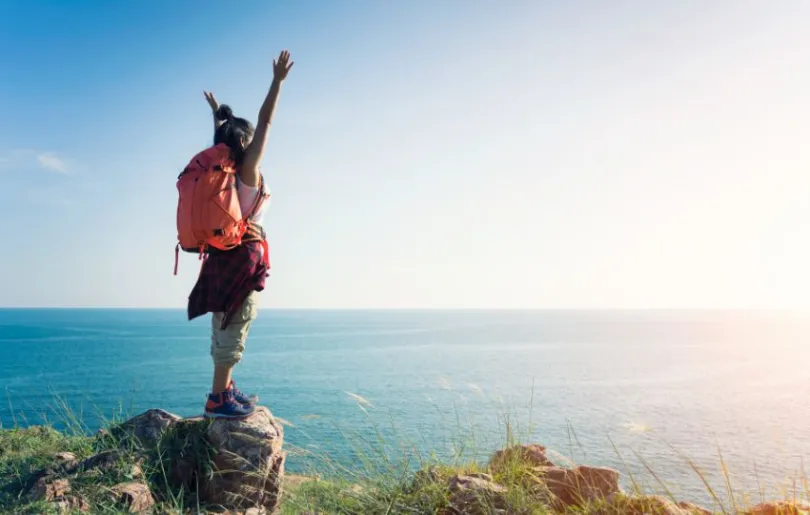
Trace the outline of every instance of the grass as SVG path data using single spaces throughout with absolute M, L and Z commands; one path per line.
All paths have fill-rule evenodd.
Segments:
M 303 476 L 290 476 L 285 482 L 285 491 L 279 511 L 282 515 L 299 515 L 304 513 L 376 515 L 407 514 L 420 515 L 457 513 L 450 508 L 459 502 L 447 486 L 453 476 L 487 474 L 506 491 L 480 495 L 477 504 L 480 513 L 498 513 L 496 508 L 513 515 L 541 515 L 554 513 L 550 507 L 552 497 L 544 482 L 541 471 L 516 454 L 508 456 L 492 469 L 477 451 L 474 427 L 464 427 L 457 412 L 456 424 L 459 429 L 451 434 L 453 452 L 440 458 L 437 453 L 424 454 L 402 437 L 390 438 L 386 434 L 401 435 L 392 421 L 389 427 L 380 426 L 369 416 L 370 432 L 343 431 L 342 435 L 352 447 L 351 463 L 334 461 L 328 454 L 312 452 L 285 444 L 290 459 L 309 463 Z M 0 430 L 0 514 L 58 513 L 53 505 L 41 501 L 33 503 L 26 493 L 44 468 L 70 477 L 72 492 L 85 500 L 91 513 L 127 513 L 127 507 L 117 502 L 111 488 L 122 482 L 138 480 L 148 484 L 157 503 L 154 513 L 177 514 L 208 512 L 197 497 L 200 475 L 212 473 L 211 466 L 214 450 L 207 445 L 204 435 L 208 422 L 181 424 L 166 432 L 155 447 L 146 447 L 125 432 L 113 430 L 125 417 L 116 417 L 105 425 L 112 429 L 90 437 L 80 417 L 72 413 L 65 403 L 57 402 L 55 411 L 61 431 L 49 426 L 22 427 Z M 729 471 L 721 453 L 720 463 L 726 494 L 722 498 L 699 467 L 690 460 L 683 458 L 703 483 L 717 513 L 743 513 L 750 504 L 750 497 L 734 490 Z M 569 510 L 571 514 L 663 513 L 659 501 L 619 497 L 610 504 L 600 500 Z M 112 457 L 105 465 L 81 474 L 68 474 L 54 464 L 54 455 L 71 452 L 79 461 L 106 452 Z M 633 494 L 653 493 L 677 501 L 650 465 L 638 454 L 638 459 L 657 484 L 645 485 L 625 471 Z M 531 427 L 521 426 L 505 415 L 502 420 L 503 436 L 502 449 L 525 442 L 532 433 Z M 183 476 L 187 479 L 182 486 L 170 481 L 172 467 L 181 461 L 193 464 Z M 799 502 L 808 498 L 808 481 L 803 480 L 784 498 Z M 572 445 L 577 445 L 576 433 L 570 430 Z M 365 411 L 366 405 L 357 399 L 358 406 Z

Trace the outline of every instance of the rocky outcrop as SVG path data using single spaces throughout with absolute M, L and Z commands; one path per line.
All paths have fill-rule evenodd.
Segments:
M 172 427 L 183 419 L 180 417 L 160 409 L 151 409 L 114 428 L 110 433 L 119 441 L 119 445 L 134 444 L 142 446 L 146 448 L 152 448 L 156 446 L 168 429 Z
M 68 479 L 56 477 L 51 475 L 46 475 L 37 480 L 28 492 L 28 497 L 31 502 L 45 502 L 52 506 L 57 513 L 86 512 L 89 510 L 89 505 L 80 495 L 71 495 L 72 489 Z
M 117 485 L 112 488 L 111 492 L 116 502 L 126 507 L 130 513 L 141 513 L 150 509 L 156 504 L 149 488 L 146 484 L 138 482 L 129 482 Z
M 222 420 L 214 421 L 208 428 L 205 435 L 207 443 L 215 450 L 212 474 L 203 484 L 202 497 L 207 503 L 232 507 L 245 508 L 261 506 L 271 511 L 277 507 L 280 501 L 281 482 L 284 471 L 285 454 L 282 450 L 283 432 L 281 424 L 276 422 L 267 408 L 259 407 L 254 415 L 242 421 Z
M 518 445 L 497 452 L 491 457 L 488 467 L 493 474 L 502 476 L 523 477 L 522 484 L 533 492 L 537 502 L 550 508 L 553 512 L 564 513 L 578 510 L 601 515 L 646 515 L 650 514 L 663 515 L 711 515 L 710 511 L 689 503 L 677 503 L 663 497 L 655 496 L 627 496 L 621 490 L 619 484 L 620 475 L 618 471 L 608 468 L 585 466 L 563 467 L 558 466 L 549 459 L 545 447 L 538 445 Z
M 496 452 L 491 458 L 488 466 L 491 471 L 500 471 L 513 465 L 518 463 L 525 466 L 534 467 L 551 467 L 555 464 L 546 456 L 546 447 L 535 444 L 530 444 L 526 445 L 516 445 Z
M 560 510 L 592 503 L 596 501 L 607 499 L 620 492 L 619 483 L 619 473 L 613 469 L 584 466 L 569 468 L 557 466 L 547 456 L 547 449 L 539 444 L 513 446 L 496 452 L 489 461 L 488 468 L 494 474 L 518 475 L 526 477 L 525 482 L 529 483 L 545 503 Z
M 88 512 L 90 511 L 90 507 L 86 500 L 80 496 L 69 495 L 55 500 L 49 504 L 59 513 L 65 513 Z
M 47 476 L 37 480 L 33 487 L 29 492 L 29 498 L 33 501 L 43 501 L 50 502 L 63 497 L 71 492 L 70 482 L 66 479 Z
M 146 481 L 144 469 L 166 471 L 166 478 L 161 480 L 160 491 L 167 487 L 173 496 L 187 493 L 202 505 L 241 514 L 273 513 L 280 503 L 284 470 L 283 428 L 266 408 L 260 406 L 252 416 L 238 420 L 183 419 L 162 410 L 150 410 L 112 429 L 98 433 L 96 445 L 108 449 L 84 459 L 66 451 L 53 456 L 51 465 L 28 476 L 19 489 L 32 502 L 48 503 L 57 512 L 63 513 L 91 510 L 86 500 L 72 491 L 71 484 L 88 484 L 87 479 L 101 477 L 112 486 L 104 488 L 111 501 L 133 513 L 149 512 L 157 503 Z
M 62 464 L 68 462 L 73 462 L 77 460 L 76 455 L 70 452 L 61 452 L 54 455 L 54 461 L 59 464 Z
M 620 492 L 618 481 L 619 473 L 613 469 L 584 466 L 580 466 L 570 469 L 553 466 L 544 468 L 540 472 L 539 480 L 550 495 L 550 504 L 561 509 L 589 504 L 607 499 Z
M 712 515 L 711 511 L 705 509 L 690 503 L 682 502 L 677 503 L 665 497 L 659 496 L 629 496 L 617 495 L 604 507 L 600 510 L 596 510 L 597 514 L 611 515 L 615 514 L 638 515 Z
M 495 483 L 489 474 L 471 474 L 469 475 L 457 475 L 450 478 L 448 485 L 450 493 L 450 508 L 446 511 L 447 515 L 497 515 L 506 514 L 506 504 L 505 495 L 508 490 L 504 487 Z
M 496 452 L 490 459 L 488 467 L 495 477 L 526 478 L 521 484 L 525 486 L 527 482 L 533 482 L 535 487 L 528 490 L 535 492 L 537 502 L 558 513 L 581 512 L 597 515 L 712 515 L 711 511 L 691 503 L 675 501 L 665 497 L 652 495 L 626 495 L 619 488 L 619 472 L 614 469 L 584 466 L 559 467 L 548 458 L 545 447 L 538 445 L 518 445 Z M 738 510 L 739 515 L 810 515 L 810 505 L 800 502 L 776 502 L 757 505 L 750 509 Z M 487 492 L 503 493 L 488 475 L 487 480 L 480 488 Z M 479 505 L 473 509 L 482 509 L 484 505 Z
M 760 504 L 745 512 L 746 515 L 806 515 L 810 514 L 810 505 L 802 502 L 792 502 L 785 501 L 781 502 L 773 502 Z
M 284 472 L 283 429 L 266 407 L 258 407 L 255 413 L 248 418 L 236 420 L 218 419 L 212 421 L 201 419 L 183 419 L 162 410 L 151 410 L 113 429 L 112 434 L 131 434 L 138 444 L 148 448 L 159 447 L 171 461 L 168 465 L 170 479 L 176 487 L 193 491 L 202 503 L 237 510 L 260 508 L 272 513 L 280 502 L 282 477 Z

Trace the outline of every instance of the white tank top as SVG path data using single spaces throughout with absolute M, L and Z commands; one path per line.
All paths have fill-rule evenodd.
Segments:
M 254 206 L 260 191 L 258 187 L 251 187 L 242 183 L 242 182 L 237 175 L 237 192 L 243 217 L 247 216 Z M 268 197 L 264 202 L 257 213 L 251 218 L 254 222 L 260 225 L 263 225 L 264 216 L 267 208 L 271 200 Z M 265 184 L 263 184 L 265 191 L 268 191 Z

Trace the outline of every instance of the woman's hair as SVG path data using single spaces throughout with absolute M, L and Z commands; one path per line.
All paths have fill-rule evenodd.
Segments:
M 239 165 L 243 158 L 245 149 L 250 143 L 254 134 L 254 126 L 247 120 L 242 118 L 234 117 L 232 110 L 228 105 L 222 104 L 215 113 L 216 119 L 224 122 L 216 129 L 214 137 L 214 145 L 224 143 L 231 149 L 234 160 Z

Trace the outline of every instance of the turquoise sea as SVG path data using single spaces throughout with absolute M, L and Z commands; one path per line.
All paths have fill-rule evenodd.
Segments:
M 259 394 L 275 415 L 287 421 L 286 443 L 351 464 L 357 438 L 370 438 L 380 432 L 394 455 L 404 442 L 419 452 L 450 456 L 464 446 L 483 457 L 503 443 L 506 417 L 526 433 L 531 426 L 531 439 L 585 464 L 612 466 L 654 484 L 649 468 L 675 492 L 694 500 L 707 501 L 707 491 L 687 461 L 687 457 L 707 473 L 715 489 L 726 491 L 720 473 L 720 453 L 731 473 L 733 488 L 757 494 L 763 488 L 770 494 L 790 477 L 802 475 L 803 458 L 810 454 L 810 319 L 796 314 L 769 312 L 401 311 L 263 311 L 253 327 L 246 354 L 235 375 L 240 388 Z M 188 323 L 183 310 L 55 310 L 0 309 L 0 381 L 5 399 L 0 405 L 0 421 L 6 427 L 60 420 L 54 410 L 63 399 L 94 431 L 102 418 L 158 407 L 186 416 L 200 414 L 210 381 L 211 367 L 208 352 L 208 318 Z M 302 471 L 309 465 L 304 458 L 291 456 L 287 469 Z

